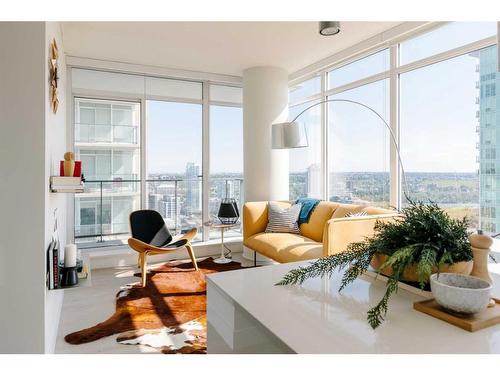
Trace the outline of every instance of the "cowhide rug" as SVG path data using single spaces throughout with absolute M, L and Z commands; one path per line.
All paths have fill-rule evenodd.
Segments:
M 145 288 L 140 287 L 139 283 L 128 285 L 118 292 L 116 296 L 116 311 L 109 319 L 92 327 L 69 334 L 65 337 L 66 342 L 73 344 L 81 344 L 90 342 L 113 335 L 118 334 L 117 341 L 122 344 L 135 345 L 146 345 L 167 354 L 184 353 L 206 353 L 206 288 L 205 275 L 212 273 L 232 270 L 241 269 L 240 263 L 218 264 L 214 263 L 210 257 L 202 261 L 198 262 L 199 272 L 194 271 L 190 262 L 170 262 L 151 269 L 147 275 L 147 283 Z M 140 277 L 140 273 L 134 275 Z

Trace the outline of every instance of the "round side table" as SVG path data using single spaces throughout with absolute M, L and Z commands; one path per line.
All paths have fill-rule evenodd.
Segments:
M 204 225 L 211 228 L 220 229 L 221 233 L 221 243 L 220 247 L 221 249 L 221 253 L 220 257 L 213 260 L 216 263 L 220 264 L 224 264 L 232 262 L 232 259 L 226 258 L 224 252 L 225 248 L 224 241 L 224 231 L 231 228 L 238 226 L 240 223 L 238 222 L 230 224 L 225 224 L 220 222 L 216 220 L 212 220 L 204 223 Z

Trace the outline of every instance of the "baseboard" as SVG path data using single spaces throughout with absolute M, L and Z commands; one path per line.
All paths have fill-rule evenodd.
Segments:
M 93 251 L 88 253 L 89 265 L 92 270 L 106 268 L 133 266 L 137 265 L 137 252 L 133 251 L 127 246 L 99 251 Z M 195 255 L 200 258 L 202 257 L 215 256 L 220 254 L 220 241 L 211 241 L 206 243 L 193 244 Z M 150 263 L 162 262 L 177 259 L 188 259 L 188 255 L 185 249 L 181 248 L 164 255 L 155 255 L 150 261 Z M 230 238 L 225 241 L 226 246 L 230 248 L 233 253 L 240 253 L 243 251 L 241 238 L 235 239 Z

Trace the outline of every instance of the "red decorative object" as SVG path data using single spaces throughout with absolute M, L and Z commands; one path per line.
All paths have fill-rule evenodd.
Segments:
M 73 177 L 80 177 L 81 175 L 81 168 L 82 166 L 81 161 L 75 161 L 75 166 L 74 170 Z
M 80 177 L 81 175 L 81 170 L 82 164 L 81 166 L 81 161 L 75 161 L 75 166 L 73 176 L 69 176 L 72 177 Z M 65 176 L 64 173 L 64 160 L 61 160 L 60 163 L 60 176 Z

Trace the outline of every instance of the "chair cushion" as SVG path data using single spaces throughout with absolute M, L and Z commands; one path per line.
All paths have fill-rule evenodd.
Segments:
M 318 258 L 323 256 L 323 243 L 314 241 L 309 238 L 297 234 L 283 233 L 258 233 L 244 240 L 244 245 L 255 251 L 280 263 L 284 263 Z

